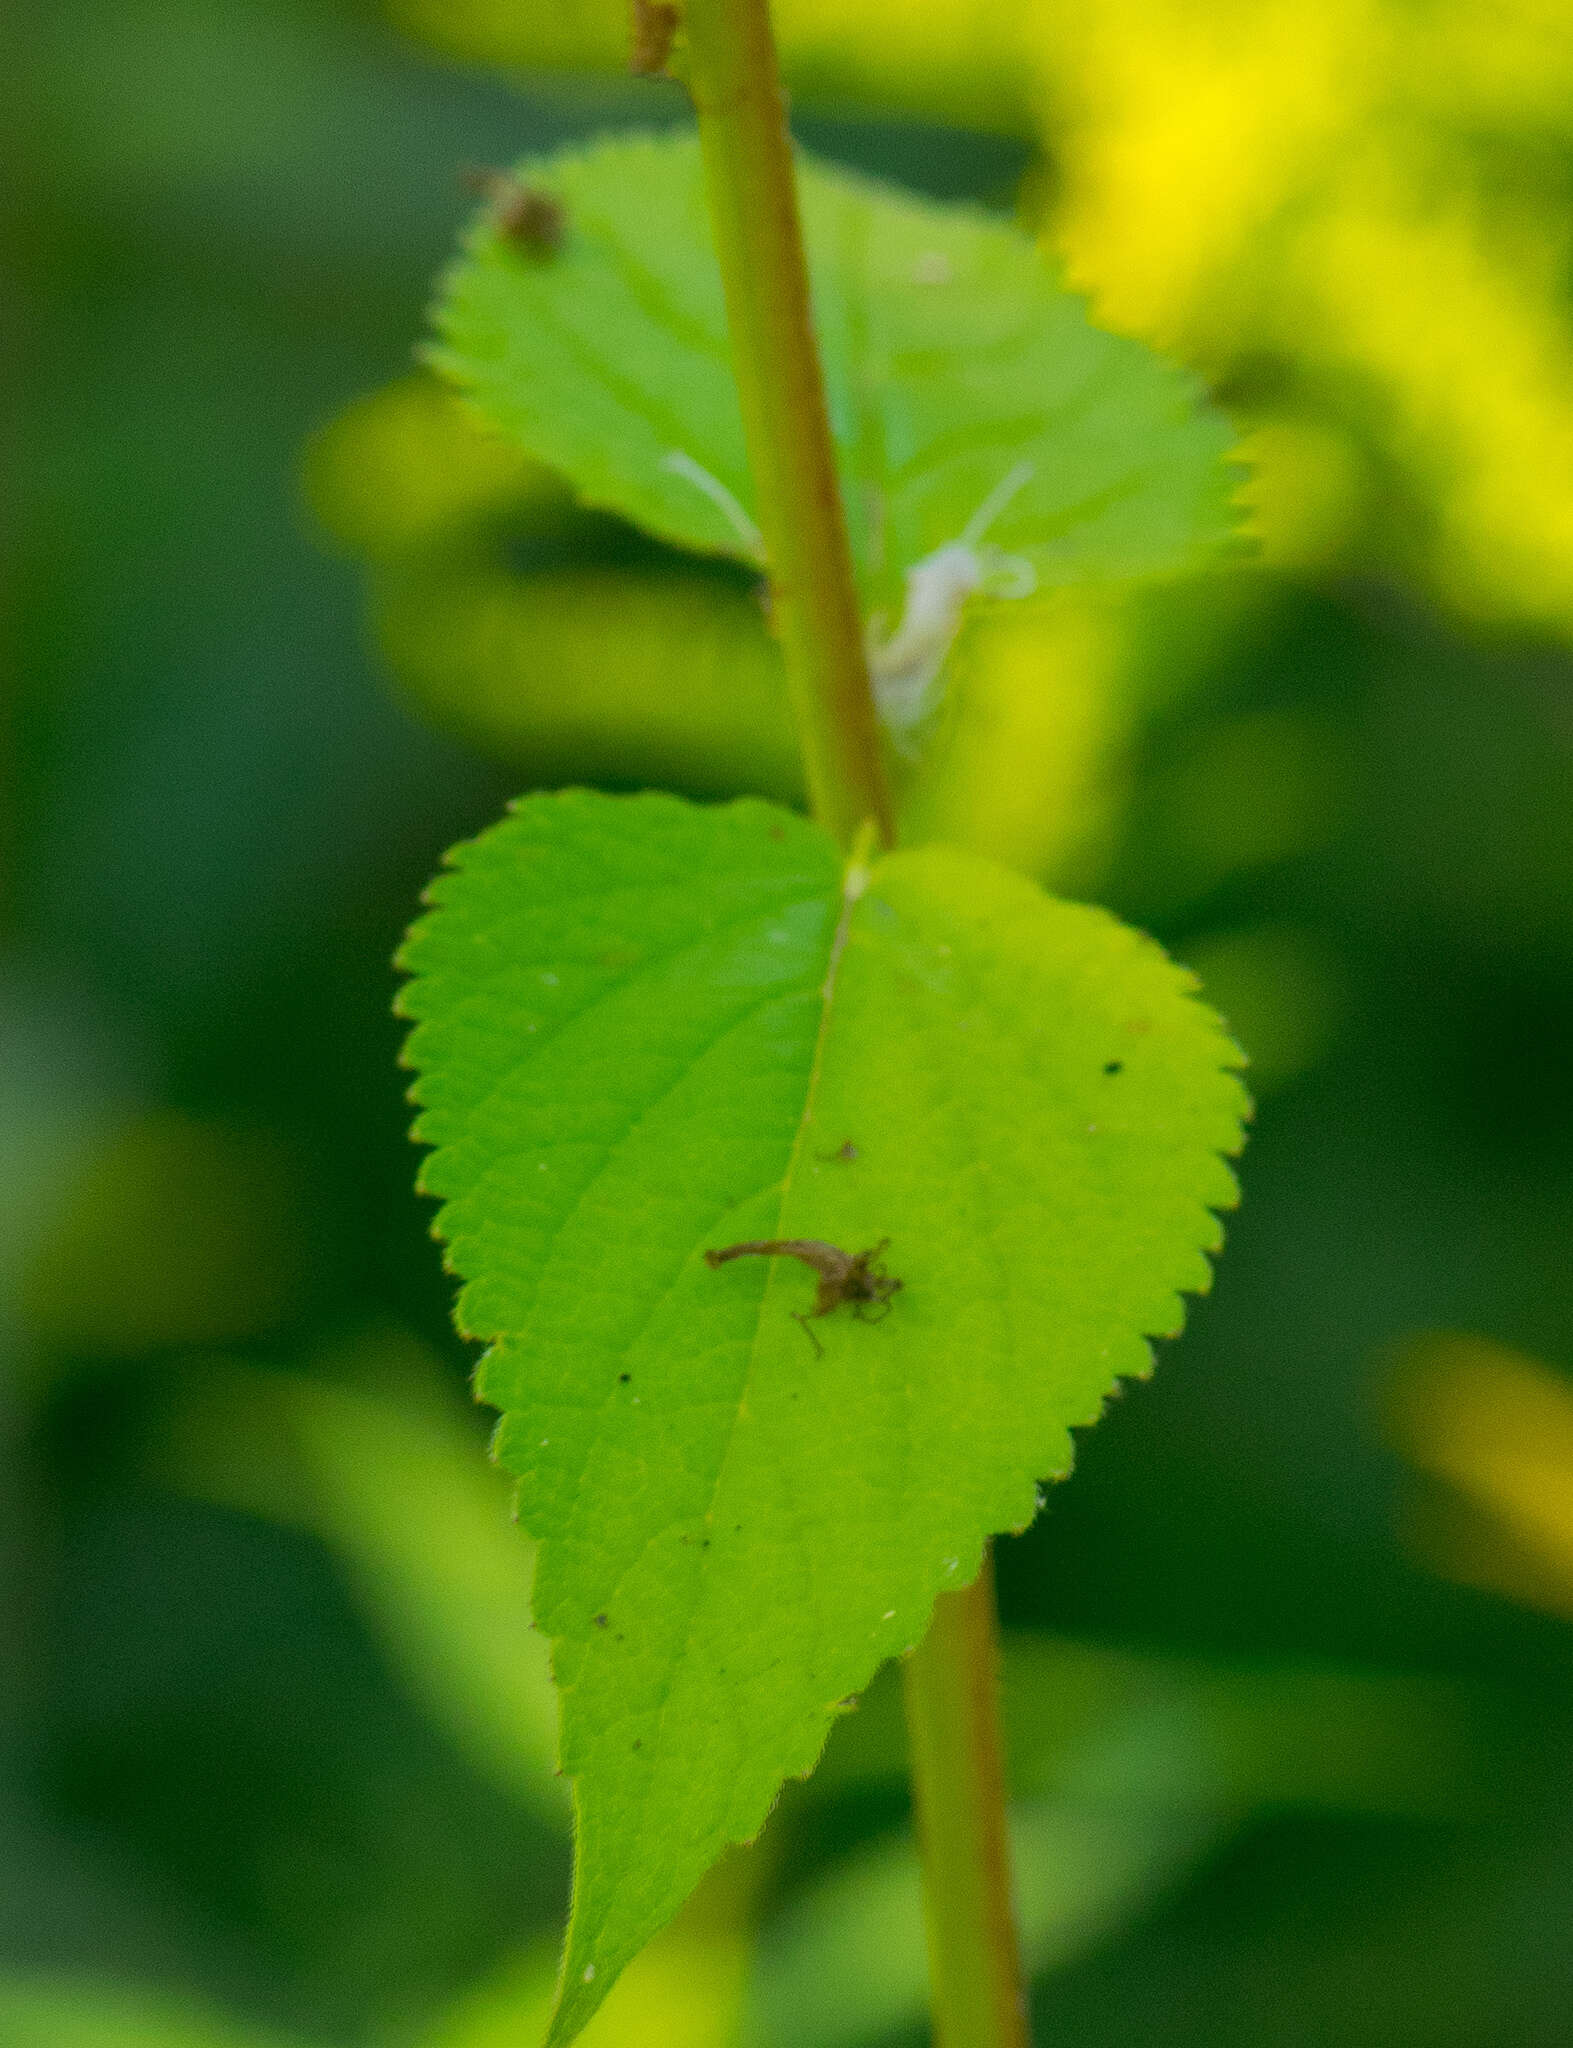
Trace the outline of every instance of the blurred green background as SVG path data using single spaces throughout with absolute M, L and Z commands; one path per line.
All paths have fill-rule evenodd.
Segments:
M 30 2048 L 513 2048 L 537 2038 L 570 1868 L 542 1648 L 527 1625 L 530 1560 L 484 1449 L 407 1145 L 389 957 L 441 852 L 522 788 L 568 780 L 791 795 L 796 777 L 769 644 L 745 584 L 590 515 L 467 422 L 413 366 L 428 284 L 468 206 L 457 172 L 611 127 L 681 118 L 676 91 L 619 77 L 620 0 L 56 0 L 15 18 L 0 304 L 6 395 L 0 939 L 0 2041 Z M 1112 324 L 1188 359 L 1242 422 L 1253 549 L 1203 579 L 980 613 L 961 644 L 938 772 L 907 800 L 913 834 L 955 832 L 1151 928 L 1198 970 L 1252 1053 L 1260 1112 L 1228 1255 L 1188 1334 L 1084 1441 L 1077 1476 L 1000 1556 L 1022 1907 L 1043 2041 L 1177 2048 L 1573 2048 L 1573 32 L 1562 0 L 1113 0 L 1093 11 L 1036 0 L 780 0 L 800 132 L 821 153 L 934 194 L 1017 213 Z M 754 1849 L 725 1863 L 595 2022 L 598 2048 L 819 2048 L 922 2038 L 922 1958 L 894 1696 L 882 1681 Z

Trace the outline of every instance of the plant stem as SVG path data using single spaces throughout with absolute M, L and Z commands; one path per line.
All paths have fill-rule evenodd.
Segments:
M 812 317 L 784 95 L 766 0 L 683 0 L 687 81 L 695 105 L 750 462 L 782 648 L 798 726 L 813 814 L 849 850 L 866 826 L 887 846 L 894 832 Z M 914 1791 L 922 1842 L 936 2048 L 1027 2048 L 1026 2020 L 1010 1891 L 997 1694 L 997 1625 L 990 1559 L 973 1588 L 940 1597 L 928 1636 L 905 1666 L 906 1701 Z
M 772 590 L 773 606 L 800 738 L 812 813 L 846 847 L 870 818 L 887 845 L 893 830 L 848 539 L 814 335 L 784 95 L 766 0 L 685 0 L 686 76 L 697 114 L 711 217 L 725 292 L 735 369 Z
M 935 2048 L 1027 2048 L 1029 2034 L 1010 1884 L 997 1678 L 997 1623 L 991 1551 L 972 1587 L 939 1596 L 929 1634 L 903 1667 L 914 1796 L 923 1867 Z

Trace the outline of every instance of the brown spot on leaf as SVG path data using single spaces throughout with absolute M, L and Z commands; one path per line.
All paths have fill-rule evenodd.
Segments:
M 489 202 L 492 222 L 498 233 L 512 245 L 541 260 L 556 254 L 562 242 L 567 219 L 562 201 L 554 195 L 527 184 L 510 173 L 493 169 L 470 167 L 462 175 L 464 184 Z

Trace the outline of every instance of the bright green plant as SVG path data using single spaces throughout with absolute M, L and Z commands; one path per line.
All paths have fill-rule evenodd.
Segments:
M 807 264 L 764 0 L 687 0 L 677 60 L 698 111 L 698 137 L 635 138 L 528 165 L 497 189 L 443 289 L 433 359 L 491 423 L 582 497 L 685 549 L 732 555 L 763 572 L 801 742 L 811 819 L 751 798 L 708 809 L 667 796 L 536 795 L 454 856 L 404 954 L 426 1187 L 461 1278 L 460 1327 L 488 1344 L 480 1379 L 538 1556 L 536 1621 L 551 1640 L 577 1824 L 576 1894 L 551 2042 L 566 2044 L 726 1845 L 758 1833 L 785 1778 L 812 1770 L 831 1725 L 891 1656 L 905 1655 L 914 1784 L 924 1840 L 936 2034 L 950 2048 L 1024 2040 L 1005 1858 L 987 1539 L 1031 1520 L 1038 1482 L 1069 1471 L 1070 1435 L 1182 1320 L 1180 1293 L 1205 1288 L 1245 1115 L 1237 1054 L 1182 972 L 1141 936 L 958 846 L 900 844 L 903 797 L 917 790 L 965 607 L 1058 581 L 1117 578 L 1181 567 L 1227 535 L 1226 432 L 1183 378 L 1131 344 L 1097 333 L 1013 229 L 969 212 L 920 204 L 816 165 L 800 172 Z

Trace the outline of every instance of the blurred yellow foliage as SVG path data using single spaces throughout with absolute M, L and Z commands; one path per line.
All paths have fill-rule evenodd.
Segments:
M 1065 889 L 1086 886 L 1107 843 L 1123 792 L 1123 752 L 1132 721 L 1119 683 L 1127 651 L 1124 609 L 1106 593 L 1061 592 L 1039 603 L 990 605 L 971 616 L 951 658 L 950 704 L 932 750 L 933 772 L 920 777 L 902 819 L 904 838 L 960 843 Z
M 1405 173 L 1397 152 L 1348 168 L 1343 189 L 1304 238 L 1305 310 L 1320 332 L 1323 361 L 1367 381 L 1382 407 L 1385 449 L 1431 514 L 1433 574 L 1440 594 L 1464 612 L 1573 631 L 1573 339 L 1560 301 L 1573 241 L 1565 223 L 1540 222 L 1528 208 L 1476 190 L 1459 192 L 1415 164 Z
M 1332 0 L 1311 9 L 1290 0 L 1118 0 L 1092 11 L 1045 3 L 1038 13 L 1045 133 L 1061 160 L 1064 190 L 1047 230 L 1107 321 L 1174 347 L 1224 382 L 1271 359 L 1296 399 L 1364 439 L 1410 500 L 1419 536 L 1414 562 L 1447 600 L 1474 613 L 1573 630 L 1573 341 L 1565 309 L 1569 230 L 1561 190 L 1539 170 L 1533 144 L 1543 123 L 1573 126 L 1573 17 L 1538 0 L 1418 8 L 1393 0 Z M 1326 486 L 1316 450 L 1268 440 L 1257 451 L 1269 470 L 1261 527 L 1270 554 L 1281 550 L 1270 507 L 1281 503 L 1294 521 L 1297 483 Z
M 1573 1381 L 1532 1359 L 1484 1337 L 1448 1334 L 1419 1338 L 1409 1347 L 1388 1391 L 1387 1414 L 1392 1439 L 1410 1462 L 1447 1491 L 1416 1516 L 1415 1538 L 1429 1560 L 1452 1578 L 1498 1591 L 1573 1620 Z
M 1171 347 L 1238 340 L 1260 291 L 1264 243 L 1286 206 L 1304 198 L 1349 127 L 1367 116 L 1380 70 L 1375 8 L 1364 0 L 1331 0 L 1315 8 L 1284 0 L 1112 0 L 1094 10 L 1042 1 L 1034 44 L 1043 132 L 1058 156 L 1063 190 L 1050 236 L 1109 323 Z M 1258 275 L 1234 276 L 1243 262 Z
M 532 461 L 485 423 L 432 376 L 412 374 L 357 400 L 315 435 L 306 452 L 304 482 L 310 508 L 324 530 L 349 553 L 382 563 L 511 519 L 527 521 L 532 530 L 572 512 L 573 497 L 555 473 Z
M 1370 468 L 1353 436 L 1335 422 L 1287 412 L 1266 421 L 1242 438 L 1238 452 L 1247 473 L 1238 495 L 1246 535 L 1256 543 L 1259 560 L 1269 568 L 1289 572 L 1318 570 L 1339 562 L 1348 553 L 1350 538 L 1362 528 L 1372 483 Z
M 729 795 L 742 788 L 791 803 L 801 796 L 801 773 L 777 650 L 753 598 L 732 579 L 707 567 L 676 565 L 665 569 L 584 565 L 511 576 L 504 568 L 476 564 L 385 584 L 375 624 L 382 653 L 424 716 L 499 757 L 522 764 L 534 784 L 593 778 L 612 784 L 676 786 L 695 794 Z

